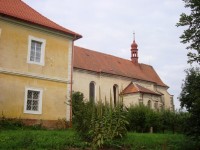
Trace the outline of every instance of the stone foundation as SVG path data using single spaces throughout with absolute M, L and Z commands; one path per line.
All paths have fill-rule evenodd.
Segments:
M 38 126 L 43 127 L 49 129 L 64 129 L 69 128 L 69 121 L 68 123 L 65 119 L 51 120 L 45 120 L 31 119 L 27 119 L 13 118 L 0 118 L 0 121 L 2 121 L 2 119 L 4 120 L 12 123 L 13 121 L 13 123 L 17 122 L 21 122 L 26 126 Z

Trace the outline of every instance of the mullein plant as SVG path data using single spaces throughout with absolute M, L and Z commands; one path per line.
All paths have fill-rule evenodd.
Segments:
M 111 91 L 110 92 L 110 103 L 107 102 L 106 97 L 105 98 L 105 103 L 102 103 L 101 94 L 101 90 L 99 86 L 99 99 L 98 103 L 94 105 L 93 113 L 92 118 L 90 124 L 90 130 L 89 132 L 92 140 L 91 143 L 93 149 L 99 148 L 104 146 L 105 145 L 110 145 L 108 144 L 113 142 L 112 141 L 116 139 L 123 138 L 126 134 L 127 133 L 126 126 L 128 123 L 128 122 L 126 118 L 125 111 L 123 105 L 123 98 L 121 95 L 118 99 L 116 106 L 113 106 L 113 103 Z
M 92 148 L 95 149 L 111 144 L 115 139 L 119 139 L 124 138 L 127 132 L 126 127 L 128 123 L 127 119 L 126 118 L 126 113 L 124 109 L 123 102 L 123 98 L 121 95 L 118 99 L 116 106 L 113 105 L 112 95 L 110 90 L 110 98 L 109 103 L 106 98 L 106 96 L 104 101 L 102 100 L 101 95 L 101 89 L 99 86 L 99 95 L 97 103 L 92 103 L 89 101 L 84 101 L 84 98 L 83 94 L 79 92 L 75 92 L 73 95 L 73 101 L 72 99 L 73 105 L 73 126 L 82 139 L 91 144 Z

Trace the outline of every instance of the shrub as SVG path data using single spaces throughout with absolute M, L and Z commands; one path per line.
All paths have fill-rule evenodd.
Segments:
M 0 129 L 18 129 L 24 127 L 24 125 L 22 121 L 20 120 L 22 119 L 15 118 L 11 119 L 7 118 L 2 114 L 2 117 L 0 119 Z
M 133 105 L 128 108 L 127 117 L 129 122 L 128 129 L 128 130 L 132 131 L 141 132 L 148 132 L 150 128 L 150 127 L 157 128 L 158 124 L 158 115 L 151 109 L 143 105 L 137 105 L 133 106 Z
M 89 102 L 85 102 L 83 101 L 84 97 L 82 93 L 78 92 L 77 92 L 73 94 L 73 104 L 77 105 L 72 107 L 74 108 L 73 112 L 73 122 L 75 129 L 78 133 L 85 141 L 89 142 L 94 149 L 98 147 L 101 147 L 105 145 L 113 144 L 112 141 L 119 138 L 123 138 L 126 134 L 127 130 L 126 129 L 126 124 L 128 124 L 123 106 L 121 102 L 118 102 L 117 106 L 113 108 L 111 104 L 110 106 L 105 99 L 105 104 L 103 104 L 101 100 L 96 104 L 91 103 Z

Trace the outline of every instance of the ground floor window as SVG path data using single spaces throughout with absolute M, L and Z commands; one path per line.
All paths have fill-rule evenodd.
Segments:
M 113 87 L 113 94 L 114 102 L 114 106 L 118 105 L 117 104 L 118 98 L 118 85 L 115 84 Z
M 24 109 L 24 113 L 37 114 L 41 114 L 42 112 L 42 95 L 43 91 L 42 89 L 30 88 L 26 88 L 25 91 L 25 98 Z
M 151 104 L 152 106 L 151 101 L 151 100 L 149 100 L 147 104 L 148 108 L 152 108 Z

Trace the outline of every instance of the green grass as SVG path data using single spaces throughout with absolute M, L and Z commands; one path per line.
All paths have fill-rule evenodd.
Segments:
M 129 148 L 130 146 L 132 150 L 139 150 L 143 149 L 152 150 L 160 150 L 164 149 L 175 150 L 180 150 L 178 149 L 185 150 L 191 150 L 195 149 L 195 143 L 186 138 L 184 135 L 180 134 L 161 134 L 139 133 L 131 133 L 129 132 L 126 139 L 124 141 L 124 145 L 129 145 Z
M 67 149 L 71 147 L 84 148 L 87 144 L 83 142 L 76 136 L 74 131 L 70 130 L 2 130 L 4 131 L 0 131 L 0 149 Z
M 66 130 L 44 130 L 22 129 L 12 130 L 8 129 L 0 130 L 0 149 L 6 150 L 7 149 L 28 149 L 32 150 L 37 149 L 69 149 L 73 147 L 80 149 L 87 148 L 88 144 L 80 140 L 77 136 L 74 131 L 70 129 Z M 184 135 L 178 134 L 159 134 L 137 133 L 131 133 L 129 132 L 127 136 L 124 140 L 115 141 L 117 143 L 113 143 L 110 145 L 121 145 L 127 149 L 136 150 L 180 150 L 178 149 L 185 150 L 190 150 L 196 149 L 193 142 L 187 139 Z

